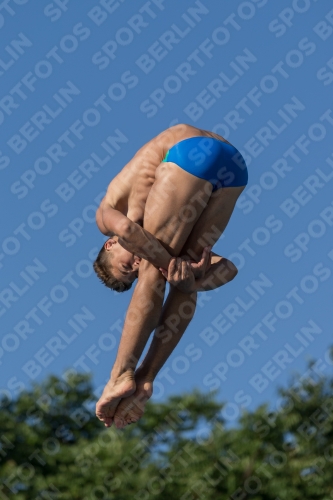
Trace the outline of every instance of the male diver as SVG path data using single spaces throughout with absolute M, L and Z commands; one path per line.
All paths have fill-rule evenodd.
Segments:
M 103 246 L 94 264 L 95 271 L 105 285 L 118 291 L 127 291 L 138 276 L 138 280 L 126 316 L 116 360 L 110 378 L 96 407 L 96 415 L 108 426 L 114 422 L 119 429 L 141 417 L 146 402 L 152 394 L 153 380 L 179 341 L 194 314 L 198 291 L 208 291 L 227 283 L 238 273 L 234 265 L 226 259 L 210 252 L 211 246 L 218 240 L 228 223 L 237 200 L 248 181 L 247 169 L 241 154 L 232 145 L 219 135 L 187 125 L 177 125 L 164 131 L 141 148 L 133 158 L 111 182 L 96 214 L 97 224 L 102 233 L 110 237 Z M 151 332 L 155 329 L 155 333 L 147 355 L 137 371 L 136 366 Z M 165 279 L 170 283 L 170 292 L 163 307 Z

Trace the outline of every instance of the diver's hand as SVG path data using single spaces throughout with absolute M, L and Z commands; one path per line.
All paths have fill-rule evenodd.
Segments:
M 194 261 L 190 260 L 191 269 L 195 277 L 195 279 L 200 279 L 204 277 L 207 272 L 210 268 L 211 264 L 212 253 L 211 252 L 211 246 L 208 246 L 203 249 L 202 257 L 201 260 L 197 263 Z
M 167 270 L 160 268 L 161 272 L 167 281 L 172 285 L 176 287 L 181 291 L 185 293 L 192 293 L 195 288 L 195 277 L 193 272 L 191 268 L 191 263 L 187 260 L 180 258 L 172 258 L 170 262 Z

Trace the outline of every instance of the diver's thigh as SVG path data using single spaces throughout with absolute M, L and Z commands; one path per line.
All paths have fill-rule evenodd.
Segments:
M 209 182 L 199 178 L 183 170 L 175 164 L 169 162 L 165 162 L 158 167 L 156 174 L 156 179 L 149 193 L 146 203 L 144 217 L 144 228 L 173 249 L 175 254 L 181 249 L 192 229 L 202 212 L 207 207 L 212 191 L 212 186 Z
M 223 221 L 227 215 L 230 216 L 234 208 L 238 198 L 246 186 L 239 186 L 235 187 L 224 187 L 212 193 L 208 204 L 207 209 L 209 209 L 211 215 L 214 214 L 214 217 L 220 217 Z
M 182 253 L 184 253 L 190 249 L 195 254 L 199 257 L 201 254 L 204 247 L 208 245 L 214 245 L 223 233 L 228 224 L 234 209 L 237 199 L 245 187 L 231 187 L 219 189 L 213 193 L 208 202 L 207 206 L 203 211 L 195 225 L 193 227 L 191 232 L 182 249 Z

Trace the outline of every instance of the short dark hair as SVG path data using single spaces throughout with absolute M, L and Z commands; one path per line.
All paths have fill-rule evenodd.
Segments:
M 107 287 L 117 292 L 121 292 L 128 291 L 132 287 L 132 283 L 125 283 L 115 278 L 112 272 L 112 267 L 109 261 L 108 256 L 109 252 L 105 249 L 103 245 L 94 263 L 93 262 L 93 267 L 98 277 L 103 284 Z

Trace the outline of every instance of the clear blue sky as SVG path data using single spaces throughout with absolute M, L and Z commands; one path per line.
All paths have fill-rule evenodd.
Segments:
M 0 162 L 2 213 L 0 257 L 1 389 L 15 395 L 19 388 L 41 380 L 52 372 L 60 375 L 68 368 L 91 371 L 95 388 L 105 384 L 114 360 L 121 326 L 132 292 L 118 295 L 101 286 L 91 271 L 90 261 L 104 240 L 93 221 L 97 198 L 138 148 L 172 123 L 184 122 L 225 135 L 248 158 L 249 184 L 223 237 L 213 250 L 233 259 L 240 270 L 236 279 L 225 287 L 203 296 L 190 327 L 159 377 L 154 400 L 198 387 L 205 392 L 217 387 L 219 399 L 227 401 L 230 421 L 238 415 L 240 404 L 252 408 L 264 400 L 276 405 L 276 387 L 285 384 L 294 372 L 304 373 L 309 358 L 321 359 L 316 371 L 331 369 L 328 349 L 331 344 L 333 248 L 333 152 L 332 147 L 333 113 L 332 7 L 328 1 L 257 1 L 237 2 L 212 0 L 172 2 L 87 1 L 80 3 L 65 0 L 42 5 L 9 3 L 0 12 L 1 47 L 0 52 L 1 89 L 0 104 L 1 147 Z M 86 317 L 85 326 L 78 327 L 78 313 Z M 122 137 L 122 143 L 111 142 L 114 136 Z

